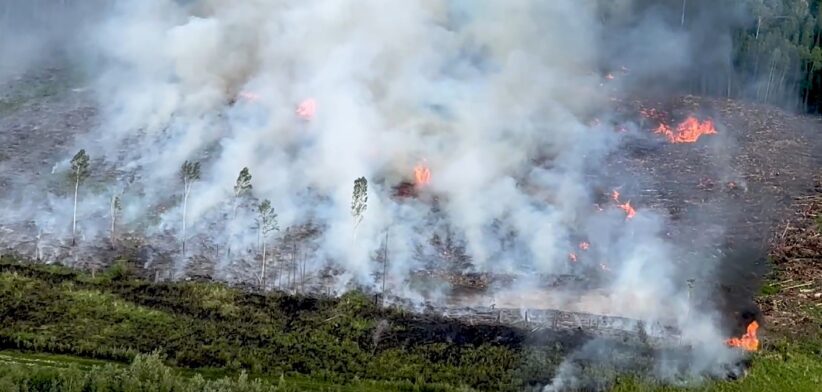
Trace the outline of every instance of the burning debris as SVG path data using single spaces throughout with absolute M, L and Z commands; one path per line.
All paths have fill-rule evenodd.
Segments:
M 241 99 L 248 102 L 256 102 L 260 101 L 262 97 L 258 94 L 253 92 L 243 91 L 242 91 L 236 96 Z
M 630 201 L 623 203 L 620 202 L 620 192 L 614 189 L 611 194 L 611 199 L 617 203 L 617 207 L 623 210 L 626 214 L 626 219 L 632 219 L 636 215 L 636 211 L 631 205 Z
M 680 123 L 673 129 L 665 123 L 660 123 L 654 132 L 664 136 L 672 143 L 695 143 L 702 135 L 713 135 L 717 133 L 712 120 L 701 121 L 693 116 L 689 116 L 687 119 Z
M 739 338 L 731 338 L 726 341 L 726 344 L 731 347 L 735 347 L 740 348 L 746 351 L 753 352 L 759 350 L 759 341 L 757 337 L 757 331 L 759 327 L 758 323 L 756 321 L 752 321 L 748 326 L 745 334 L 744 334 Z
M 429 168 L 425 164 L 421 163 L 414 167 L 414 182 L 417 187 L 423 187 L 429 184 L 431 180 L 431 172 Z
M 306 120 L 311 120 L 315 116 L 317 108 L 317 104 L 316 100 L 312 98 L 304 99 L 296 108 L 296 113 L 301 119 Z

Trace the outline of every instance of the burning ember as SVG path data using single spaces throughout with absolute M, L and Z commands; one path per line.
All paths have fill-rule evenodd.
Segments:
M 619 208 L 625 211 L 627 215 L 627 219 L 632 219 L 636 214 L 636 210 L 631 206 L 630 201 L 624 203 L 620 203 L 619 196 L 620 198 L 620 194 L 617 190 L 613 190 L 611 194 L 611 198 L 617 203 Z
M 759 346 L 759 342 L 756 335 L 756 332 L 758 328 L 758 324 L 756 321 L 752 321 L 748 326 L 745 334 L 740 338 L 731 338 L 726 341 L 726 345 L 733 347 L 738 347 L 750 352 L 758 351 Z
M 591 245 L 587 242 L 584 241 L 579 243 L 579 249 L 584 250 L 588 250 L 590 246 Z
M 677 125 L 676 129 L 673 129 L 665 123 L 661 123 L 653 132 L 664 136 L 672 143 L 694 143 L 703 135 L 709 135 L 717 133 L 713 123 L 710 119 L 702 121 L 693 116 L 689 116 L 686 120 Z
M 309 120 L 315 116 L 317 105 L 316 101 L 312 98 L 308 98 L 299 104 L 296 110 L 296 114 L 301 118 L 305 120 Z
M 568 256 L 569 256 L 569 260 L 574 263 L 577 262 L 577 257 L 575 253 L 571 252 Z
M 430 169 L 426 166 L 422 164 L 418 164 L 414 169 L 415 185 L 422 186 L 426 185 L 430 183 L 431 175 Z
M 627 219 L 629 219 L 633 218 L 636 214 L 636 212 L 634 208 L 630 205 L 630 201 L 623 204 L 618 205 L 619 208 L 624 210 L 625 211 L 627 215 Z
M 255 93 L 251 92 L 242 91 L 238 93 L 238 97 L 246 101 L 253 102 L 259 101 L 261 98 L 261 96 Z

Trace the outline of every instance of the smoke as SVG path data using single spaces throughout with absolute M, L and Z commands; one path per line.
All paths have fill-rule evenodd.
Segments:
M 77 138 L 49 177 L 31 181 L 30 190 L 50 182 L 55 190 L 15 200 L 7 222 L 32 221 L 58 244 L 69 237 L 73 198 L 63 184 L 69 156 L 82 147 L 91 155 L 94 176 L 82 185 L 78 204 L 80 249 L 97 250 L 109 237 L 111 197 L 120 195 L 123 205 L 118 227 L 132 238 L 142 238 L 173 261 L 173 273 L 181 277 L 201 257 L 213 263 L 216 278 L 250 282 L 258 277 L 261 245 L 281 267 L 269 267 L 268 287 L 298 279 L 284 265 L 301 265 L 300 276 L 319 286 L 328 270 L 338 271 L 332 282 L 339 291 L 354 285 L 380 290 L 383 267 L 390 291 L 406 297 L 421 298 L 409 281 L 413 272 L 429 265 L 419 254 L 431 254 L 431 237 L 450 229 L 464 246 L 473 271 L 531 276 L 572 274 L 606 279 L 605 294 L 585 304 L 568 294 L 528 300 L 541 283 L 535 280 L 503 293 L 513 305 L 570 307 L 678 325 L 700 358 L 689 358 L 692 374 L 704 374 L 702 358 L 728 357 L 717 315 L 710 309 L 692 309 L 685 278 L 710 276 L 711 262 L 686 259 L 683 251 L 665 237 L 666 217 L 636 203 L 637 216 L 629 220 L 615 202 L 602 202 L 601 188 L 624 187 L 621 203 L 631 200 L 630 189 L 649 179 L 614 177 L 607 160 L 624 146 L 625 138 L 607 125 L 590 125 L 593 117 L 607 123 L 617 117 L 612 101 L 657 83 L 661 91 L 683 83 L 684 75 L 728 56 L 726 45 L 695 57 L 706 42 L 699 17 L 684 30 L 669 22 L 670 10 L 629 1 L 463 1 L 309 0 L 305 1 L 147 0 L 117 2 L 99 12 L 105 14 L 78 38 L 78 56 L 93 71 L 92 93 L 99 109 L 99 125 Z M 186 202 L 187 254 L 180 252 L 184 192 L 179 169 L 186 161 L 200 161 L 203 169 Z M 255 228 L 257 200 L 270 199 L 278 215 L 279 231 L 264 239 Z M 350 209 L 353 181 L 362 175 L 369 180 L 368 207 L 356 231 Z M 431 183 L 418 188 L 419 198 L 396 197 L 395 184 L 413 179 L 413 168 L 420 163 L 431 169 Z M 253 199 L 235 200 L 232 191 L 238 172 L 248 166 L 253 177 Z M 307 120 L 295 115 L 296 106 L 309 97 L 317 102 L 316 114 Z M 577 248 L 582 238 L 592 245 L 587 253 Z M 388 251 L 388 265 L 379 262 L 380 252 Z M 701 264 L 702 268 L 683 267 L 683 260 Z M 579 262 L 569 262 L 569 253 L 579 254 Z M 319 228 L 309 234 L 301 231 L 308 225 Z M 51 257 L 62 255 L 58 245 Z

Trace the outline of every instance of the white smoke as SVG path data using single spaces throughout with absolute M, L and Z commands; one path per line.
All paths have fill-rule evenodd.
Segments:
M 678 250 L 663 238 L 665 218 L 639 205 L 637 216 L 630 220 L 612 203 L 597 213 L 594 186 L 613 182 L 603 168 L 608 155 L 620 147 L 620 136 L 606 126 L 588 126 L 591 116 L 609 119 L 609 101 L 622 81 L 608 82 L 600 72 L 603 33 L 597 1 L 302 0 L 203 0 L 197 1 L 143 0 L 117 2 L 90 32 L 87 53 L 97 60 L 93 89 L 101 111 L 101 124 L 75 143 L 92 155 L 94 168 L 118 174 L 107 187 L 86 187 L 80 202 L 82 243 L 106 238 L 110 195 L 114 189 L 124 189 L 123 227 L 156 240 L 179 238 L 182 214 L 180 168 L 184 161 L 202 161 L 202 178 L 194 185 L 188 204 L 188 232 L 194 253 L 208 253 L 193 242 L 196 237 L 217 246 L 216 254 L 202 254 L 214 260 L 218 276 L 254 276 L 257 241 L 253 206 L 246 205 L 231 219 L 232 186 L 241 167 L 251 169 L 255 198 L 272 200 L 282 229 L 268 242 L 276 244 L 288 228 L 310 223 L 320 226 L 320 235 L 304 244 L 312 275 L 331 265 L 346 272 L 337 277 L 337 288 L 352 284 L 378 288 L 382 265 L 372 260 L 389 230 L 389 289 L 404 296 L 417 296 L 404 279 L 421 265 L 414 250 L 428 244 L 432 228 L 447 222 L 463 239 L 476 271 L 528 275 L 586 273 L 568 260 L 582 236 L 604 257 L 579 261 L 610 270 L 608 292 L 580 309 L 674 323 L 682 327 L 698 325 L 698 334 L 684 337 L 701 347 L 721 347 L 721 335 L 710 312 L 692 313 L 677 265 Z M 661 45 L 658 37 L 673 37 L 673 42 L 687 42 L 687 36 L 650 21 L 621 41 L 637 64 L 635 72 L 652 78 L 689 60 L 675 49 L 664 54 L 664 63 L 642 62 Z M 40 211 L 31 218 L 61 235 L 70 223 L 70 198 L 63 194 L 18 205 L 21 212 Z M 433 175 L 419 200 L 394 197 L 393 185 L 412 178 L 414 166 L 424 161 Z M 368 210 L 355 233 L 350 209 L 353 180 L 362 175 L 369 180 Z M 307 121 L 294 114 L 298 104 L 309 97 L 317 101 L 316 115 Z M 163 245 L 180 273 L 193 261 L 178 254 L 178 242 Z M 527 300 L 559 307 L 581 302 L 572 298 Z M 228 245 L 247 266 L 236 272 L 237 261 L 225 257 Z M 431 214 L 430 195 L 437 195 L 442 214 Z M 513 296 L 522 299 L 536 287 L 520 287 Z M 240 92 L 254 93 L 259 99 L 234 101 Z

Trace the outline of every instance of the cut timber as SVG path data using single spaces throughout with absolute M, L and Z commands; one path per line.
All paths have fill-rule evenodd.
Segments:
M 428 311 L 448 318 L 457 319 L 472 324 L 501 324 L 519 327 L 535 332 L 539 330 L 570 330 L 577 331 L 594 336 L 607 338 L 625 342 L 634 342 L 657 347 L 676 345 L 680 343 L 680 331 L 675 327 L 657 322 L 651 323 L 634 319 L 616 316 L 598 315 L 580 312 L 572 312 L 550 309 L 522 309 L 479 307 L 452 308 L 444 307 L 431 307 Z

